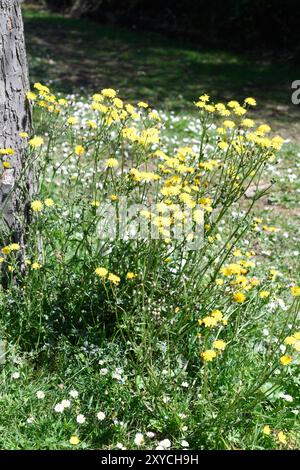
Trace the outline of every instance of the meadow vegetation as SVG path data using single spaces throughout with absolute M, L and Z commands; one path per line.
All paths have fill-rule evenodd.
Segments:
M 264 108 L 256 114 L 258 104 L 252 94 L 220 100 L 196 85 L 189 105 L 187 96 L 178 109 L 168 106 L 166 93 L 160 107 L 147 94 L 144 102 L 141 88 L 126 87 L 124 100 L 121 85 L 115 86 L 118 76 L 113 79 L 113 88 L 108 84 L 90 94 L 64 93 L 55 79 L 35 82 L 26 98 L 33 108 L 34 130 L 32 135 L 23 134 L 26 168 L 35 168 L 37 186 L 30 202 L 31 222 L 26 231 L 25 273 L 20 271 L 20 246 L 7 236 L 1 248 L 0 262 L 7 284 L 0 291 L 0 336 L 5 343 L 6 354 L 1 367 L 0 447 L 10 449 L 292 449 L 299 448 L 299 362 L 300 340 L 299 309 L 299 146 L 280 136 L 264 119 Z M 3 167 L 8 169 L 13 148 L 0 149 Z M 134 209 L 122 224 L 123 202 Z

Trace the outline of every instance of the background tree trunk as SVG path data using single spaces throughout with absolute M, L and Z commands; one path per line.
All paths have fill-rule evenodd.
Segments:
M 31 111 L 25 96 L 28 89 L 28 75 L 20 0 L 0 0 L 0 149 L 11 148 L 15 151 L 13 155 L 1 156 L 2 160 L 9 161 L 11 168 L 7 169 L 2 168 L 2 162 L 0 162 L 0 243 L 17 242 L 24 248 L 24 236 L 26 223 L 28 219 L 28 196 L 31 186 L 32 170 L 26 175 L 22 175 L 22 184 L 19 184 L 20 175 L 24 165 L 24 139 L 19 136 L 20 132 L 30 132 L 31 126 Z

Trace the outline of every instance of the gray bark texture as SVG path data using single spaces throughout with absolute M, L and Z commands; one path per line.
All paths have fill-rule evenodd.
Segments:
M 24 148 L 27 142 L 18 135 L 24 131 L 29 133 L 31 128 L 31 111 L 25 96 L 28 89 L 28 75 L 20 0 L 0 0 L 0 149 L 11 148 L 15 151 L 13 155 L 0 156 L 0 204 L 0 246 L 10 242 L 17 242 L 24 248 L 24 238 L 25 228 L 28 217 L 28 195 L 30 191 L 32 169 L 20 178 L 21 173 L 25 167 L 25 155 Z M 2 161 L 8 161 L 11 167 L 7 169 L 2 168 Z

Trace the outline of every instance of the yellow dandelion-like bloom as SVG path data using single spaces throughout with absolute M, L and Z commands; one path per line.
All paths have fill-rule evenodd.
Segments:
M 297 341 L 297 339 L 293 336 L 289 336 L 284 339 L 284 344 L 289 345 L 294 345 Z
M 245 302 L 246 298 L 245 294 L 244 294 L 240 292 L 237 292 L 233 294 L 233 298 L 235 302 L 240 303 L 241 303 Z
M 0 149 L 0 155 L 14 155 L 14 153 L 15 153 L 13 149 L 9 147 L 9 148 Z
M 9 245 L 10 250 L 13 251 L 19 251 L 20 249 L 20 244 L 18 243 L 13 243 Z
M 229 148 L 229 144 L 228 143 L 224 141 L 220 141 L 218 144 L 218 147 L 222 150 L 227 150 Z
M 280 357 L 280 360 L 281 364 L 285 366 L 290 364 L 291 363 L 293 359 L 292 356 L 288 355 L 284 355 Z
M 38 270 L 42 267 L 41 266 L 38 262 L 35 262 L 31 264 L 31 268 L 34 270 Z
M 204 94 L 200 96 L 199 95 L 199 100 L 205 103 L 206 101 L 207 103 L 210 99 L 210 96 L 208 94 Z
M 265 425 L 263 428 L 263 433 L 266 435 L 270 435 L 271 433 L 271 429 L 269 425 Z
M 243 119 L 241 123 L 242 126 L 247 128 L 251 128 L 254 127 L 255 123 L 252 119 L 246 118 L 248 119 Z
M 69 440 L 70 444 L 73 445 L 77 445 L 80 443 L 80 439 L 77 436 L 73 435 L 75 436 L 71 436 Z
M 212 344 L 215 349 L 220 350 L 224 350 L 226 346 L 226 342 L 225 342 L 222 340 L 214 340 Z
M 61 97 L 58 101 L 59 105 L 63 106 L 67 106 L 68 103 L 66 99 L 62 98 Z
M 292 295 L 295 296 L 300 296 L 300 287 L 298 286 L 292 286 L 290 290 Z
M 29 136 L 27 132 L 20 132 L 19 135 L 21 138 L 28 138 L 28 136 Z
M 263 299 L 266 298 L 268 298 L 270 296 L 270 292 L 266 291 L 262 291 L 259 293 L 259 297 Z
M 34 148 L 37 148 L 43 145 L 44 143 L 44 139 L 41 137 L 37 136 L 29 140 L 29 145 Z
M 219 310 L 214 310 L 213 312 L 212 310 L 211 316 L 215 318 L 217 321 L 221 321 L 223 319 L 223 315 L 221 311 Z
M 211 316 L 207 316 L 200 320 L 199 319 L 199 324 L 204 324 L 205 326 L 206 327 L 211 328 L 215 326 L 217 324 L 218 320 L 215 318 Z
M 139 102 L 138 102 L 137 106 L 142 108 L 146 108 L 145 109 L 149 107 L 149 105 L 145 102 L 141 101 Z
M 107 269 L 102 267 L 97 267 L 99 268 L 96 268 L 94 272 L 95 272 L 96 276 L 103 278 L 107 277 L 108 271 Z
M 48 207 L 53 207 L 55 204 L 53 200 L 54 199 L 48 198 L 47 197 L 44 201 L 45 206 Z
M 81 145 L 77 145 L 74 150 L 76 155 L 80 156 L 84 154 L 85 150 L 85 148 Z
M 226 128 L 231 129 L 235 127 L 235 125 L 234 121 L 229 120 L 225 120 L 223 123 L 223 126 Z
M 115 98 L 117 94 L 117 93 L 114 89 L 110 88 L 105 88 L 107 89 L 102 89 L 101 94 L 102 92 L 102 95 L 108 98 Z
M 215 357 L 217 356 L 216 351 L 212 350 L 207 350 L 201 353 L 201 357 L 202 357 L 204 361 L 208 362 L 212 362 Z
M 44 85 L 39 82 L 35 82 L 37 83 L 34 83 L 33 87 L 41 92 L 47 93 L 51 92 L 50 91 L 48 87 Z
M 116 168 L 119 164 L 118 160 L 114 158 L 110 158 L 105 161 L 105 164 L 108 169 L 109 168 Z
M 6 246 L 1 249 L 2 254 L 6 255 L 10 254 L 12 250 L 11 250 L 10 246 Z
M 131 280 L 135 278 L 136 276 L 136 274 L 132 272 L 128 272 L 126 275 L 126 278 L 129 280 Z
M 31 209 L 35 212 L 41 212 L 43 208 L 43 204 L 42 202 L 38 200 L 35 200 L 31 202 Z
M 37 95 L 34 92 L 30 91 L 26 93 L 26 96 L 28 100 L 33 101 L 37 99 Z
M 95 128 L 97 127 L 97 123 L 95 121 L 89 120 L 88 119 L 87 124 L 90 128 Z
M 70 125 L 74 125 L 78 123 L 78 118 L 74 116 L 70 116 L 67 120 L 67 123 Z
M 256 106 L 257 103 L 255 99 L 251 97 L 247 97 L 249 98 L 246 98 L 244 102 L 246 103 L 244 104 L 247 104 L 251 106 Z
M 285 445 L 287 442 L 287 438 L 285 434 L 281 431 L 279 433 L 278 431 L 277 438 L 279 442 L 280 443 Z
M 116 275 L 112 273 L 109 273 L 108 279 L 115 285 L 118 285 L 119 284 L 121 279 Z

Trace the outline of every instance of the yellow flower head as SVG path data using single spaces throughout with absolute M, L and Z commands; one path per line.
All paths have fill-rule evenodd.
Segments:
M 149 107 L 150 106 L 146 103 L 142 101 L 141 100 L 138 104 L 138 107 L 145 108 L 145 109 Z
M 36 137 L 33 138 L 29 140 L 29 145 L 34 148 L 37 148 L 44 144 L 44 139 L 41 137 L 36 136 Z
M 109 273 L 108 279 L 114 284 L 117 285 L 119 284 L 121 279 L 116 275 L 112 273 Z
M 117 93 L 114 89 L 110 88 L 105 88 L 107 89 L 102 89 L 101 94 L 102 92 L 102 95 L 108 98 L 115 98 Z
M 75 146 L 75 154 L 79 156 L 83 155 L 85 151 L 84 147 L 82 145 L 79 145 Z
M 68 118 L 67 123 L 70 125 L 74 125 L 78 123 L 78 118 L 74 116 L 72 116 Z
M 221 311 L 219 310 L 214 310 L 213 312 L 212 310 L 211 316 L 217 320 L 217 321 L 221 321 L 223 319 L 223 315 Z
M 259 293 L 259 297 L 263 299 L 266 298 L 268 298 L 270 296 L 270 292 L 266 291 L 262 291 Z
M 103 278 L 107 277 L 108 271 L 107 269 L 102 267 L 99 267 L 95 269 L 95 272 L 96 276 Z
M 11 148 L 3 148 L 5 149 L 0 149 L 0 155 L 13 155 L 15 153 L 13 149 Z
M 54 199 L 48 198 L 47 197 L 44 201 L 45 206 L 48 207 L 53 207 L 55 204 L 53 200 Z
M 126 276 L 127 279 L 130 280 L 134 279 L 136 276 L 136 274 L 132 272 L 128 272 Z
M 271 431 L 271 429 L 269 425 L 265 425 L 263 428 L 263 433 L 266 435 L 270 435 Z
M 208 362 L 212 362 L 213 360 L 217 355 L 215 351 L 213 350 L 207 350 L 201 353 L 201 357 L 202 357 L 204 361 Z
M 294 296 L 300 296 L 300 287 L 298 286 L 292 286 L 290 290 L 291 290 L 291 294 Z
M 285 434 L 282 431 L 278 432 L 277 437 L 277 438 L 279 442 L 279 443 L 284 444 L 288 443 L 287 442 L 287 439 Z
M 92 128 L 96 128 L 97 127 L 97 123 L 96 122 L 92 120 L 88 120 L 87 123 L 88 126 L 92 129 Z
M 290 364 L 291 363 L 293 358 L 291 357 L 293 356 L 288 355 L 284 355 L 282 356 L 281 356 L 280 360 L 281 364 L 285 366 Z
M 108 169 L 109 168 L 114 168 L 118 166 L 119 164 L 118 160 L 114 158 L 110 158 L 105 161 L 105 164 Z
M 199 324 L 204 324 L 205 326 L 206 327 L 211 328 L 215 326 L 217 324 L 218 320 L 214 317 L 210 316 L 207 316 L 200 320 L 199 319 Z
M 241 303 L 245 302 L 246 298 L 246 296 L 241 292 L 237 292 L 233 294 L 233 298 L 235 302 L 240 303 Z
M 70 440 L 69 441 L 71 445 L 78 445 L 80 441 L 78 437 L 76 436 L 71 436 Z
M 20 132 L 19 135 L 21 138 L 27 138 L 28 137 L 28 133 L 26 132 Z
M 39 263 L 35 262 L 33 263 L 32 263 L 31 267 L 33 270 L 37 270 L 41 268 L 41 265 Z
M 225 342 L 222 340 L 215 340 L 213 343 L 213 347 L 218 350 L 224 350 L 226 346 L 226 342 Z
M 7 255 L 11 253 L 11 251 L 12 251 L 10 246 L 6 246 L 1 249 L 2 254 Z
M 43 204 L 42 202 L 38 200 L 35 200 L 31 202 L 31 209 L 35 212 L 41 212 L 43 208 Z
M 26 93 L 26 96 L 29 101 L 33 101 L 37 99 L 37 95 L 34 92 L 30 91 Z
M 256 104 L 257 104 L 255 99 L 251 97 L 249 97 L 245 99 L 245 103 L 251 106 L 256 106 Z
M 13 251 L 18 251 L 20 250 L 20 246 L 19 243 L 13 243 L 9 245 L 10 250 Z

